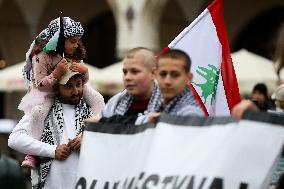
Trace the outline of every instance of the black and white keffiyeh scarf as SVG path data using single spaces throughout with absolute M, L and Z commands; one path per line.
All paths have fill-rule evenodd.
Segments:
M 149 101 L 147 109 L 144 113 L 155 112 L 158 110 L 162 103 L 162 99 L 158 86 L 154 81 L 153 83 L 153 89 L 151 97 Z M 118 102 L 116 107 L 114 111 L 114 114 L 120 115 L 124 115 L 128 110 L 133 100 L 133 96 L 127 93 L 118 101 Z
M 51 40 L 52 38 L 55 34 L 60 28 L 60 17 L 51 21 L 47 27 L 47 28 L 42 31 L 35 39 L 30 46 L 29 50 L 27 51 L 26 56 L 25 65 L 23 69 L 23 74 L 27 87 L 31 86 L 30 85 L 30 72 L 32 68 L 32 51 L 35 45 L 35 40 L 38 39 L 42 39 Z M 63 17 L 63 33 L 65 38 L 67 38 L 77 36 L 82 36 L 84 32 L 84 30 L 80 22 L 77 22 L 72 19 L 68 17 Z
M 170 114 L 177 114 L 178 110 L 180 110 L 182 107 L 190 105 L 201 108 L 200 107 L 200 106 L 196 100 L 193 94 L 189 88 L 187 87 L 185 87 L 183 91 L 177 96 L 165 107 L 164 112 L 165 113 Z
M 57 98 L 56 98 L 52 107 L 46 119 L 45 120 L 43 133 L 41 139 L 41 141 L 47 143 L 51 145 L 56 145 L 60 144 L 61 137 L 63 132 L 64 122 L 63 113 L 63 109 L 62 105 Z M 35 172 L 31 175 L 37 175 L 32 177 L 34 178 L 32 179 L 37 179 L 37 181 L 33 181 L 33 189 L 40 189 L 44 187 L 45 181 L 50 170 L 51 165 L 53 161 L 53 159 L 49 158 L 41 158 L 40 163 L 37 169 L 31 170 Z M 86 104 L 84 100 L 81 100 L 77 106 L 76 104 L 75 111 L 75 125 L 76 135 L 77 137 L 79 133 L 81 133 L 84 127 L 84 120 L 91 117 L 93 114 L 91 108 Z

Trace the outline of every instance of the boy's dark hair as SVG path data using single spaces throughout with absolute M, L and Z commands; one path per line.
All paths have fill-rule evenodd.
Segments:
M 86 51 L 84 46 L 81 40 L 81 38 L 78 43 L 78 46 L 74 52 L 73 55 L 68 57 L 69 58 L 71 58 L 75 60 L 82 60 L 86 58 Z M 33 56 L 38 54 L 43 51 L 43 47 L 48 43 L 48 40 L 39 38 L 38 37 L 35 41 L 35 45 L 32 51 L 31 55 Z M 56 53 L 55 51 L 51 51 L 47 53 L 51 55 L 55 55 Z M 66 38 L 65 39 L 66 41 Z
M 277 185 L 275 189 L 283 189 L 284 187 L 284 173 L 283 171 L 280 175 Z
M 265 96 L 265 98 L 268 98 L 268 91 L 267 86 L 263 83 L 257 83 L 254 87 L 252 92 L 258 91 L 259 92 Z
M 164 58 L 180 59 L 184 60 L 185 64 L 184 63 L 184 68 L 187 73 L 190 71 L 191 65 L 191 60 L 189 56 L 190 55 L 187 55 L 184 51 L 176 49 L 171 49 L 162 54 L 158 57 L 159 59 Z

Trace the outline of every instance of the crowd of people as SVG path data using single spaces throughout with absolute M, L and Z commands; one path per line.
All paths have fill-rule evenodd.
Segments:
M 8 141 L 10 147 L 27 155 L 21 166 L 28 167 L 31 171 L 31 180 L 33 188 L 74 188 L 79 157 L 79 153 L 85 125 L 85 120 L 99 122 L 110 120 L 115 116 L 128 117 L 133 117 L 133 122 L 137 125 L 147 123 L 156 123 L 161 113 L 183 116 L 193 115 L 198 116 L 205 116 L 202 109 L 188 86 L 192 82 L 193 75 L 190 71 L 191 63 L 190 57 L 183 51 L 174 49 L 169 50 L 157 58 L 152 50 L 142 47 L 131 49 L 123 59 L 123 79 L 125 90 L 115 95 L 105 104 L 102 95 L 88 86 L 88 70 L 82 61 L 85 56 L 85 50 L 81 41 L 81 37 L 84 31 L 80 23 L 75 21 L 68 17 L 54 19 L 35 39 L 27 53 L 24 74 L 29 90 L 18 107 L 26 113 L 13 130 Z M 240 119 L 246 110 L 263 111 L 274 113 L 284 114 L 284 84 L 280 85 L 273 95 L 275 102 L 269 100 L 268 92 L 265 84 L 258 84 L 254 87 L 250 100 L 244 100 L 233 109 L 232 114 L 235 118 Z M 49 50 L 48 48 L 55 35 L 60 29 L 60 22 L 63 22 L 63 42 L 58 39 L 58 49 Z

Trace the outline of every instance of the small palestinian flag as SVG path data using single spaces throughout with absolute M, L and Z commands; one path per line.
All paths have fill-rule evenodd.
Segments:
M 48 53 L 54 51 L 58 54 L 62 56 L 63 56 L 64 50 L 64 32 L 63 23 L 63 19 L 61 16 L 59 19 L 59 30 L 55 32 L 55 33 L 44 47 L 43 50 L 44 52 Z

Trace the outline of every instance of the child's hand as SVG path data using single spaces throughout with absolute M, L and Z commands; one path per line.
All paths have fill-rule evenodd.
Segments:
M 75 72 L 79 72 L 83 74 L 86 74 L 88 72 L 88 68 L 82 63 L 73 62 L 71 66 L 71 70 Z
M 53 74 L 56 79 L 60 79 L 62 76 L 63 75 L 66 73 L 67 69 L 69 69 L 68 67 L 68 63 L 66 59 L 64 57 L 57 65 L 53 72 Z

